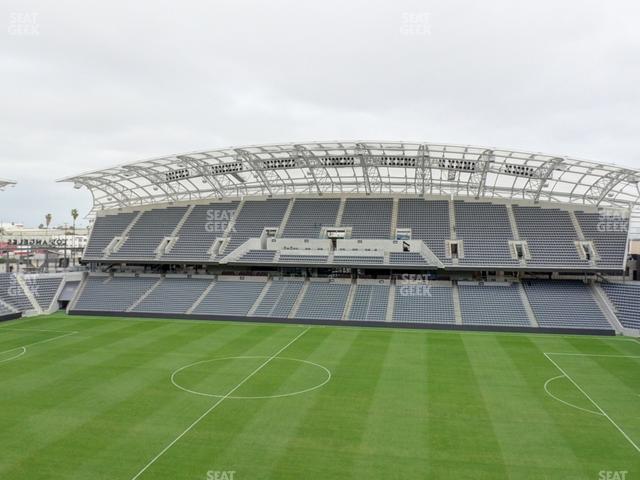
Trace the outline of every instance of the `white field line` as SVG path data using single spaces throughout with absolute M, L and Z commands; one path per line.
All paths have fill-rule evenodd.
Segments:
M 43 329 L 21 328 L 17 328 L 7 327 L 1 326 L 0 330 L 21 331 L 43 332 L 50 333 L 72 333 L 72 332 L 68 331 L 56 330 Z M 77 331 L 73 332 L 73 333 L 78 333 Z
M 32 346 L 42 344 L 72 335 L 79 333 L 76 331 L 73 332 L 67 332 L 63 334 L 43 340 L 20 346 L 0 352 L 0 354 L 8 353 L 17 350 L 21 350 L 21 352 L 14 356 L 0 361 L 1 364 L 7 361 L 15 359 L 27 353 L 27 348 Z
M 556 396 L 548 390 L 548 385 L 557 379 L 566 378 L 563 374 L 558 376 L 554 377 L 547 380 L 544 385 L 544 389 L 547 394 L 554 399 L 570 407 L 589 413 L 601 416 L 603 415 L 600 412 L 587 409 L 578 406 L 570 403 Z
M 62 335 L 60 335 L 43 340 L 42 340 L 24 345 L 15 347 L 11 349 L 0 352 L 0 354 L 9 352 L 20 348 L 24 348 L 49 342 L 58 339 L 79 333 L 76 331 L 72 331 L 74 332 L 67 332 Z
M 544 353 L 545 357 L 566 377 L 571 381 L 574 385 L 597 409 L 624 437 L 635 449 L 640 454 L 640 448 L 619 425 L 601 408 L 575 380 L 570 376 L 552 359 L 550 355 L 554 355 L 554 353 Z M 583 356 L 590 356 L 587 354 L 583 354 Z
M 152 465 L 174 445 L 217 407 L 256 374 L 281 353 L 305 334 L 309 331 L 311 327 L 308 327 L 283 347 L 272 355 L 252 372 L 241 380 L 237 385 L 230 390 L 222 397 L 217 401 L 190 425 L 163 449 L 136 474 L 132 478 L 131 480 L 136 480 Z
M 13 356 L 2 360 L 0 360 L 0 364 L 8 361 L 13 360 L 24 355 L 27 351 L 25 347 L 17 347 L 13 349 L 0 352 L 0 355 L 6 353 L 16 350 L 20 350 L 20 352 Z
M 322 387 L 330 381 L 332 377 L 331 371 L 327 368 L 317 363 L 306 360 L 286 357 L 278 357 L 279 360 L 283 360 L 297 362 L 314 366 L 324 371 L 327 375 L 324 381 L 314 386 L 301 390 L 288 393 L 262 396 L 229 396 L 226 398 L 235 399 L 268 399 L 289 397 L 307 393 Z M 173 372 L 171 376 L 171 382 L 177 388 L 186 392 L 196 395 L 218 398 L 222 397 L 223 395 L 205 393 L 189 389 L 180 385 L 175 379 L 176 375 L 189 368 L 200 364 L 227 360 L 268 358 L 265 356 L 233 356 L 229 357 L 221 357 L 195 362 L 185 366 L 181 367 Z
M 598 357 L 621 358 L 640 358 L 640 356 L 629 355 L 615 354 L 596 354 L 574 353 L 566 353 L 552 352 L 548 352 L 544 355 L 550 355 L 573 356 L 577 356 Z

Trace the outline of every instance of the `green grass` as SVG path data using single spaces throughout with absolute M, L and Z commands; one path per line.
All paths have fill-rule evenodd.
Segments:
M 235 471 L 234 480 L 274 479 L 502 479 L 598 479 L 600 471 L 628 471 L 626 479 L 640 478 L 640 453 L 632 444 L 640 445 L 640 343 L 623 338 L 477 333 L 279 325 L 86 317 L 57 315 L 12 321 L 0 325 L 0 431 L 0 479 L 131 479 L 171 444 L 138 479 L 212 479 L 215 471 Z M 221 397 L 190 394 L 170 382 L 173 371 L 193 363 L 173 378 L 186 389 Z M 543 388 L 548 379 L 562 375 L 560 367 L 585 393 L 564 376 L 547 384 L 551 393 L 571 406 L 552 398 Z M 322 384 L 328 376 L 324 366 L 332 376 L 323 386 L 299 395 L 282 396 Z M 581 354 L 544 356 L 547 352 Z M 607 414 L 602 415 L 586 394 Z M 276 397 L 256 399 L 230 397 Z

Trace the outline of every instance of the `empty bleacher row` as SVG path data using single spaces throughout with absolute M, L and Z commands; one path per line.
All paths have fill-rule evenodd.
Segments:
M 323 227 L 331 227 L 336 226 L 337 217 L 340 205 L 340 199 L 295 199 L 293 207 L 283 232 L 282 236 L 286 238 L 319 238 Z
M 526 327 L 531 325 L 530 320 L 527 315 L 517 284 L 509 284 L 504 283 L 492 285 L 462 284 L 458 286 L 462 319 L 462 324 L 477 325 L 490 325 L 519 326 Z
M 456 286 L 450 282 L 398 281 L 394 284 L 387 281 L 364 280 L 356 282 L 346 279 L 308 279 L 281 277 L 240 277 L 132 275 L 90 275 L 85 281 L 71 310 L 80 313 L 100 312 L 210 316 L 218 318 L 259 317 L 281 319 L 382 322 L 421 324 L 439 324 L 502 327 L 532 327 L 601 330 L 611 331 L 612 327 L 596 302 L 590 286 L 578 281 L 557 281 L 525 280 L 522 284 L 461 282 Z
M 304 285 L 303 279 L 288 279 L 286 280 L 277 278 L 272 280 L 270 286 L 262 300 L 254 311 L 254 315 L 259 317 L 282 318 L 288 317 Z
M 617 317 L 624 327 L 632 329 L 640 330 L 640 283 L 636 282 L 627 284 L 613 283 L 608 283 L 602 284 L 602 288 L 606 294 L 615 311 Z
M 625 257 L 627 241 L 628 220 L 603 214 L 595 213 L 587 213 L 579 211 L 574 213 L 585 238 L 592 240 L 600 258 L 595 263 L 600 267 L 614 267 L 623 264 Z
M 509 245 L 509 241 L 514 238 L 510 224 L 506 206 L 501 204 L 479 203 L 456 201 L 455 206 L 456 230 L 457 238 L 464 241 L 464 257 L 460 259 L 460 264 L 471 265 L 518 265 L 519 261 L 511 256 Z
M 16 311 L 4 303 L 0 303 L 0 319 L 5 318 L 11 316 L 16 313 Z
M 348 198 L 345 203 L 344 212 L 342 217 L 340 226 L 345 227 L 351 227 L 351 237 L 358 239 L 390 239 L 392 235 L 391 226 L 393 203 L 393 199 L 374 199 Z
M 92 228 L 91 235 L 91 240 L 88 244 L 84 252 L 84 259 L 97 259 L 104 258 L 105 254 L 104 251 L 116 237 L 120 237 L 134 219 L 138 216 L 139 212 L 136 211 L 132 212 L 125 212 L 97 217 Z
M 399 228 L 410 228 L 412 232 L 412 239 L 422 240 L 431 251 L 444 263 L 450 263 L 451 259 L 447 257 L 445 246 L 447 240 L 452 238 L 451 231 L 449 211 L 449 202 L 445 200 L 431 200 L 415 199 L 399 199 L 397 226 Z
M 599 214 L 591 212 L 570 212 L 562 209 L 461 200 L 428 200 L 421 198 L 398 198 L 396 212 L 392 198 L 348 198 L 277 198 L 152 208 L 148 210 L 101 215 L 96 220 L 84 256 L 85 260 L 144 261 L 213 263 L 229 255 L 249 239 L 261 237 L 265 228 L 273 228 L 281 239 L 319 239 L 328 227 L 345 228 L 352 239 L 367 241 L 395 240 L 397 231 L 409 230 L 411 241 L 421 241 L 447 268 L 456 267 L 500 268 L 529 267 L 539 269 L 573 269 L 604 268 L 621 270 L 624 263 L 627 239 L 626 224 L 623 220 L 602 226 L 603 220 Z M 279 257 L 275 248 L 253 247 L 234 260 L 243 263 L 299 263 L 299 252 L 285 252 Z M 359 260 L 370 260 L 362 264 L 409 265 L 429 265 L 419 251 L 406 252 L 389 251 L 388 261 L 371 258 L 343 259 L 345 264 L 357 264 Z M 584 259 L 575 243 L 580 241 L 590 241 L 594 246 L 595 260 Z M 527 258 L 515 256 L 509 243 L 516 240 L 527 244 Z M 452 255 L 447 246 L 452 241 L 460 242 L 459 255 Z M 212 251 L 217 239 L 224 242 L 217 255 Z M 310 258 L 322 263 L 329 259 Z M 321 256 L 329 256 L 326 250 Z
M 22 286 L 19 282 L 17 276 L 9 273 L 0 273 L 0 299 L 5 303 L 11 307 L 14 311 L 23 312 L 34 309 L 34 307 L 31 301 L 25 292 Z
M 121 260 L 134 259 L 154 259 L 157 255 L 157 249 L 164 238 L 170 236 L 187 211 L 187 206 L 180 207 L 168 207 L 165 209 L 154 209 L 143 212 L 127 234 L 126 238 L 120 247 L 112 254 L 112 258 Z
M 59 291 L 60 286 L 63 281 L 63 276 L 31 275 L 23 276 L 26 285 L 31 292 L 41 310 L 45 311 L 49 309 L 54 301 L 56 296 Z
M 559 322 L 573 328 L 612 328 L 591 293 L 590 287 L 579 281 L 559 281 L 551 282 L 532 280 L 528 280 L 524 282 L 524 287 L 531 306 L 540 326 L 547 327 L 552 327 Z
M 290 199 L 271 199 L 259 201 L 250 200 L 245 202 L 238 212 L 229 234 L 229 240 L 225 248 L 224 253 L 229 254 L 236 248 L 243 244 L 247 239 L 252 238 L 260 237 L 264 229 L 268 227 L 279 228 L 289 205 Z
M 388 299 L 390 290 L 390 286 L 381 282 L 377 284 L 357 284 L 348 318 L 349 320 L 364 321 L 372 321 L 385 322 L 388 306 Z
M 4 315 L 8 313 L 43 312 L 49 310 L 54 304 L 57 294 L 64 279 L 62 275 L 17 275 L 9 273 L 0 273 L 0 316 Z
M 169 250 L 164 253 L 162 260 L 187 261 L 191 259 L 209 260 L 212 255 L 210 251 L 216 239 L 223 236 L 236 210 L 238 202 L 214 203 L 213 204 L 195 205 L 180 228 L 178 239 Z
M 547 266 L 551 267 L 563 265 L 577 267 L 588 267 L 589 263 L 580 257 L 574 243 L 579 239 L 568 212 L 563 210 L 514 205 L 513 210 L 519 233 L 521 238 L 527 241 L 531 257 L 527 264 L 534 266 Z

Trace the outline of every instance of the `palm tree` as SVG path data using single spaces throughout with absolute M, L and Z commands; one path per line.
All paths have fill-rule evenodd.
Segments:
M 51 213 L 47 213 L 45 216 L 45 220 L 46 228 L 48 229 L 51 223 L 52 219 L 52 215 Z M 48 253 L 45 258 L 46 268 L 47 273 L 49 270 L 49 268 Z
M 72 245 L 71 249 L 73 260 L 73 265 L 75 268 L 76 260 L 76 256 L 74 251 L 75 245 L 76 222 L 77 217 L 78 218 L 79 214 L 77 209 L 73 208 L 71 211 L 71 215 L 73 219 L 72 228 Z

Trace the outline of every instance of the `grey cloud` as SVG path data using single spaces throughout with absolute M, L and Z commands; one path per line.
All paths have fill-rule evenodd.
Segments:
M 89 193 L 54 183 L 56 178 L 125 161 L 195 149 L 268 142 L 343 139 L 419 140 L 501 146 L 577 156 L 640 167 L 637 145 L 640 68 L 640 34 L 635 24 L 640 8 L 635 2 L 586 1 L 490 2 L 375 1 L 271 2 L 246 1 L 114 2 L 36 0 L 29 2 L 4 2 L 0 9 L 7 33 L 0 38 L 0 87 L 3 98 L 0 119 L 2 177 L 16 179 L 20 185 L 1 194 L 0 218 L 37 225 L 49 210 L 62 223 L 73 206 L 86 213 L 90 207 Z M 38 35 L 10 35 L 12 23 L 20 13 L 36 13 Z

